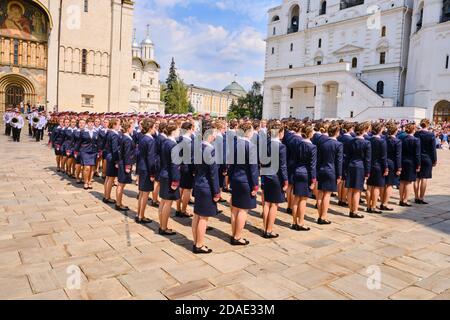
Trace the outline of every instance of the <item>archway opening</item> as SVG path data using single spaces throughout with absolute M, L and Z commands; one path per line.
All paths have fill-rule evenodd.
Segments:
M 294 117 L 300 119 L 307 118 L 314 119 L 316 115 L 315 114 L 315 109 L 316 87 L 314 83 L 307 81 L 297 81 L 289 86 L 288 91 L 289 96 L 288 99 L 288 110 L 289 116 Z
M 438 124 L 441 123 L 450 121 L 450 101 L 449 101 L 444 100 L 437 103 L 434 109 L 434 122 Z
M 11 84 L 9 85 L 8 85 L 5 91 L 5 106 L 10 107 L 17 107 L 22 103 L 24 102 L 24 89 L 22 86 L 15 84 Z
M 288 33 L 293 33 L 298 32 L 299 28 L 300 7 L 300 6 L 296 4 L 291 8 L 290 13 L 289 26 Z

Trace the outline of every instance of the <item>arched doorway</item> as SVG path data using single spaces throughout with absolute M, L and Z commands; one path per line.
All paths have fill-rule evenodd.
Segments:
M 444 100 L 437 103 L 434 110 L 434 122 L 436 123 L 449 122 L 450 120 L 450 102 L 445 100 Z
M 2 112 L 11 105 L 19 106 L 22 101 L 25 106 L 28 102 L 32 107 L 36 102 L 36 94 L 35 87 L 32 82 L 28 79 L 18 74 L 8 74 L 0 78 L 0 112 Z
M 14 106 L 15 107 L 19 106 L 21 102 L 24 102 L 24 90 L 22 86 L 14 84 L 13 84 L 6 86 L 5 95 L 5 105 L 6 107 L 10 106 Z

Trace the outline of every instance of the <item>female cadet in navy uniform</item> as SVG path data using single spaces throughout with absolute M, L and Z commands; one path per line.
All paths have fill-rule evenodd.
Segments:
M 346 158 L 347 164 L 345 165 L 347 169 L 346 187 L 348 190 L 348 201 L 350 212 L 350 217 L 358 219 L 364 218 L 364 216 L 358 213 L 361 193 L 364 189 L 365 180 L 370 176 L 372 154 L 371 156 L 371 143 L 363 137 L 368 133 L 370 126 L 367 122 L 356 124 L 355 131 L 356 136 L 349 144 L 348 149 L 348 153 Z
M 327 217 L 331 194 L 337 191 L 337 185 L 342 178 L 343 158 L 343 144 L 337 141 L 337 137 L 340 132 L 340 126 L 337 124 L 331 124 L 328 129 L 328 137 L 321 136 L 318 142 L 318 160 L 317 165 L 318 187 L 318 214 L 319 212 L 318 224 L 328 224 L 332 223 L 327 219 Z
M 294 179 L 294 175 L 296 164 L 296 157 L 295 152 L 296 146 L 302 139 L 301 135 L 301 131 L 303 126 L 302 122 L 298 121 L 289 122 L 289 130 L 284 133 L 288 136 L 283 139 L 286 148 L 287 160 L 288 182 L 288 188 L 286 192 L 288 205 L 287 206 L 287 213 L 291 214 L 297 211 L 297 202 L 294 201 L 294 196 L 293 191 L 295 182 Z
M 66 133 L 70 126 L 70 120 L 69 118 L 65 118 L 63 127 L 59 134 L 60 139 L 58 140 L 62 143 L 60 144 L 61 160 L 61 171 L 62 173 L 66 173 L 66 169 L 67 155 L 65 152 L 65 146 L 70 142 L 68 137 Z
M 78 146 L 80 139 L 80 135 L 81 131 L 85 129 L 86 123 L 84 119 L 80 118 L 78 121 L 78 127 L 76 131 L 74 133 L 74 153 L 75 171 L 75 175 L 76 183 L 79 184 L 83 184 L 81 173 L 82 167 L 81 162 L 81 158 L 78 151 Z
M 407 135 L 403 138 L 402 143 L 402 172 L 400 178 L 400 201 L 399 205 L 403 207 L 412 207 L 408 203 L 409 195 L 411 187 L 411 184 L 417 180 L 417 173 L 419 173 L 421 168 L 421 149 L 420 140 L 414 137 L 416 130 L 416 126 L 414 123 L 406 124 L 405 131 Z
M 234 161 L 229 170 L 230 183 L 232 191 L 231 203 L 232 209 L 231 215 L 232 233 L 230 243 L 233 245 L 239 245 L 244 246 L 249 244 L 248 240 L 242 238 L 242 233 L 246 222 L 248 210 L 256 208 L 256 196 L 259 188 L 258 179 L 258 162 L 257 164 L 256 146 L 253 145 L 250 140 L 253 135 L 253 127 L 251 122 L 243 122 L 238 128 L 243 132 L 244 136 L 238 136 L 234 143 Z
M 158 126 L 157 131 L 154 136 L 156 145 L 155 144 L 156 170 L 156 174 L 155 178 L 154 189 L 152 199 L 152 206 L 158 208 L 159 208 L 160 204 L 159 200 L 160 182 L 160 178 L 161 162 L 160 157 L 163 143 L 167 139 L 167 135 L 165 133 L 165 129 L 167 126 L 167 121 L 161 121 Z
M 139 170 L 138 172 L 139 178 L 139 190 L 138 207 L 136 219 L 136 223 L 143 224 L 151 223 L 152 221 L 145 217 L 145 211 L 150 192 L 154 191 L 154 185 L 157 168 L 157 161 L 155 149 L 156 149 L 156 141 L 153 136 L 155 131 L 155 123 L 150 120 L 146 119 L 141 122 L 141 131 L 142 137 L 139 144 L 139 162 L 138 166 Z
M 133 124 L 133 120 L 126 120 L 122 122 L 122 132 L 123 134 L 119 144 L 119 160 L 117 165 L 118 167 L 118 185 L 116 189 L 116 200 L 115 209 L 119 211 L 128 211 L 129 207 L 124 206 L 122 201 L 123 197 L 123 192 L 126 185 L 132 183 L 132 168 L 136 161 L 136 150 L 135 143 L 131 135 L 132 135 L 134 128 Z
M 165 129 L 165 131 L 167 138 L 162 145 L 160 157 L 161 162 L 160 181 L 160 194 L 161 202 L 159 208 L 159 220 L 160 224 L 159 233 L 161 235 L 172 236 L 177 233 L 167 227 L 172 207 L 173 201 L 176 201 L 180 199 L 180 192 L 179 188 L 180 178 L 180 165 L 176 164 L 178 159 L 172 158 L 178 155 L 173 154 L 172 150 L 177 147 L 176 139 L 179 135 L 180 130 L 176 123 L 169 123 Z
M 111 191 L 114 184 L 114 180 L 118 177 L 118 169 L 116 166 L 119 160 L 119 144 L 120 138 L 118 130 L 120 129 L 120 119 L 111 119 L 109 123 L 109 130 L 106 136 L 106 143 L 105 148 L 107 164 L 106 167 L 106 178 L 104 184 L 104 194 L 103 203 L 114 204 L 117 202 L 111 199 Z
M 100 157 L 99 158 L 101 164 L 102 172 L 102 178 L 105 179 L 106 175 L 106 156 L 105 147 L 106 143 L 109 124 L 109 119 L 104 118 L 106 119 L 103 120 L 103 125 L 99 128 L 98 133 L 98 139 L 99 153 Z
M 319 121 L 315 126 L 315 131 L 316 131 L 311 140 L 311 141 L 317 148 L 317 152 L 319 152 L 319 148 L 321 143 L 324 141 L 328 140 L 329 137 L 328 130 L 330 126 L 330 122 L 324 121 Z M 313 191 L 314 198 L 317 200 L 319 196 L 319 194 L 318 181 L 316 181 L 315 187 Z M 317 165 L 317 175 L 319 171 L 319 168 Z M 316 201 L 316 208 L 318 208 L 318 205 Z
M 178 142 L 180 145 L 181 150 L 180 155 L 184 161 L 180 166 L 181 179 L 180 180 L 180 187 L 181 199 L 177 201 L 177 205 L 176 216 L 183 218 L 191 218 L 193 215 L 187 212 L 187 207 L 191 198 L 192 191 L 194 182 L 194 136 L 195 128 L 194 124 L 190 121 L 185 121 L 181 127 L 182 135 L 178 138 Z M 184 154 L 185 150 L 188 154 Z
M 194 217 L 192 223 L 193 241 L 194 239 L 193 253 L 198 254 L 208 254 L 213 251 L 205 246 L 204 241 L 209 217 L 217 216 L 217 202 L 221 199 L 219 181 L 219 174 L 215 160 L 215 152 L 213 143 L 217 135 L 217 131 L 208 120 L 202 123 L 202 135 L 203 139 L 202 146 L 202 161 L 200 164 L 196 163 L 195 168 L 194 194 L 196 198 L 194 206 Z
M 353 136 L 354 132 L 355 124 L 351 122 L 345 122 L 342 126 L 342 134 L 338 137 L 338 141 L 343 144 L 344 152 L 344 156 L 343 161 L 344 165 L 343 170 L 343 177 L 341 182 L 338 186 L 338 205 L 344 207 L 348 206 L 347 200 L 347 196 L 348 190 L 346 187 L 346 175 L 347 169 L 346 164 L 348 164 L 347 159 L 349 145 L 354 138 Z
M 387 206 L 391 197 L 394 185 L 399 186 L 399 179 L 402 169 L 402 144 L 401 140 L 397 138 L 398 128 L 395 123 L 388 123 L 387 128 L 387 134 L 386 138 L 388 166 L 389 172 L 386 178 L 386 185 L 384 191 L 382 195 L 382 205 L 380 206 L 380 210 L 385 211 L 393 211 L 393 209 Z
M 64 127 L 64 118 L 61 117 L 59 120 L 59 125 L 58 127 L 53 129 L 51 137 L 52 144 L 55 151 L 56 162 L 57 166 L 57 172 L 61 172 L 61 146 L 63 142 L 63 135 L 61 134 Z
M 427 119 L 423 119 L 420 124 L 421 130 L 416 132 L 415 137 L 420 140 L 421 150 L 421 169 L 417 176 L 417 180 L 414 185 L 415 197 L 415 204 L 429 204 L 424 201 L 424 199 L 427 187 L 427 180 L 432 178 L 432 169 L 437 163 L 436 139 L 434 133 L 429 131 L 430 121 Z
M 78 151 L 81 158 L 81 164 L 83 168 L 84 188 L 85 190 L 92 189 L 92 179 L 98 155 L 98 151 L 97 142 L 98 135 L 94 128 L 94 121 L 91 117 L 86 121 L 87 125 L 85 129 L 80 131 L 77 151 Z
M 273 228 L 274 226 L 279 204 L 284 203 L 286 199 L 285 193 L 288 187 L 287 157 L 286 152 L 286 146 L 280 142 L 284 136 L 284 127 L 280 121 L 273 121 L 269 123 L 267 135 L 267 155 L 272 161 L 266 165 L 262 165 L 262 172 L 264 176 L 264 188 L 263 192 L 265 201 L 263 207 L 263 220 L 264 228 L 262 236 L 267 239 L 279 238 L 279 235 L 273 233 Z
M 316 179 L 317 148 L 311 141 L 315 130 L 309 125 L 302 128 L 303 139 L 297 144 L 293 155 L 295 160 L 294 175 L 293 179 L 294 183 L 293 193 L 294 199 L 294 205 L 297 209 L 293 213 L 293 223 L 290 229 L 297 231 L 308 231 L 311 229 L 304 226 L 305 222 L 304 217 L 305 217 L 307 201 L 315 187 Z
M 369 198 L 367 200 L 367 213 L 381 214 L 383 212 L 377 209 L 377 203 L 386 183 L 386 178 L 389 172 L 387 160 L 387 148 L 386 141 L 381 136 L 384 129 L 384 124 L 377 122 L 372 125 L 372 137 L 370 137 L 372 158 L 371 161 L 371 169 L 370 176 L 367 181 Z
M 70 119 L 70 126 L 69 128 L 65 130 L 65 141 L 63 144 L 62 148 L 67 157 L 66 164 L 66 172 L 68 176 L 74 178 L 75 176 L 75 165 L 74 156 L 75 138 L 75 134 L 77 130 L 77 122 L 75 118 Z

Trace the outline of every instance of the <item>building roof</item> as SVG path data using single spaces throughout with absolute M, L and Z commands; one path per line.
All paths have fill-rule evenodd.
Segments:
M 228 92 L 237 96 L 239 96 L 241 97 L 246 95 L 247 93 L 245 89 L 239 84 L 235 81 L 233 81 L 230 85 L 226 86 L 222 91 L 224 92 Z

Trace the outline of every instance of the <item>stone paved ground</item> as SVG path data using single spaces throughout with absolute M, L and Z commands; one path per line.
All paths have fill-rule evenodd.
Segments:
M 189 220 L 175 220 L 171 226 L 181 234 L 170 240 L 155 234 L 157 223 L 147 227 L 134 224 L 134 211 L 126 216 L 101 203 L 102 184 L 96 183 L 93 191 L 85 192 L 55 172 L 52 151 L 42 143 L 33 142 L 25 135 L 21 144 L 12 143 L 2 134 L 0 143 L 0 299 L 408 299 L 450 299 L 450 152 L 439 152 L 440 161 L 430 191 L 430 205 L 404 210 L 396 207 L 396 213 L 368 217 L 362 221 L 355 221 L 344 216 L 346 210 L 332 206 L 333 225 L 324 227 L 314 224 L 315 214 L 314 209 L 308 208 L 308 224 L 313 230 L 308 233 L 299 233 L 289 230 L 290 216 L 280 212 L 277 222 L 277 230 L 282 236 L 274 241 L 262 240 L 257 229 L 261 226 L 260 207 L 251 213 L 250 222 L 245 235 L 252 243 L 247 248 L 233 248 L 227 242 L 230 229 L 228 207 L 222 207 L 225 213 L 212 221 L 215 230 L 208 235 L 208 245 L 216 251 L 211 256 L 196 256 L 189 252 L 191 235 Z M 377 267 L 381 272 L 381 286 L 374 290 L 367 289 L 368 277 Z M 78 267 L 81 271 L 81 285 L 80 290 L 71 288 L 70 271 Z M 125 203 L 136 210 L 136 186 L 128 187 Z M 148 209 L 147 214 L 153 219 L 157 218 L 156 209 Z

